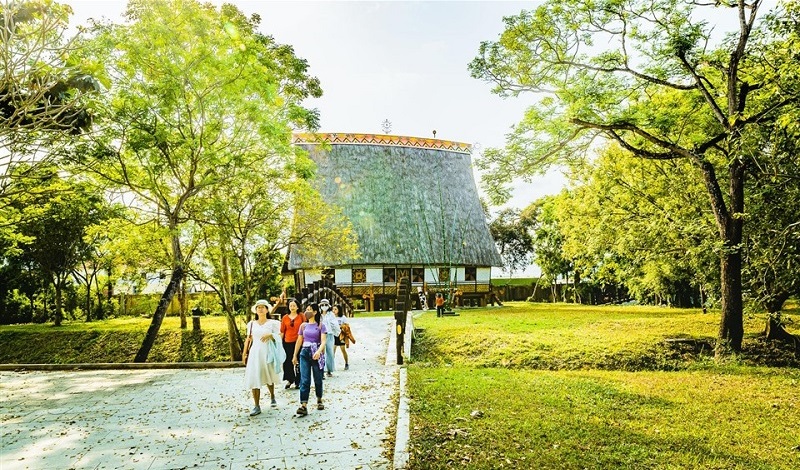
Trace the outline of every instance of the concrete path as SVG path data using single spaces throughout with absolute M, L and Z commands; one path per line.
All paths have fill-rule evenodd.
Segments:
M 337 352 L 335 376 L 324 381 L 325 411 L 309 406 L 309 415 L 298 419 L 294 414 L 299 404 L 299 390 L 276 389 L 278 408 L 270 409 L 267 388 L 262 391 L 262 415 L 248 417 L 252 404 L 250 392 L 243 387 L 244 368 L 188 370 L 121 370 L 50 372 L 0 372 L 0 431 L 2 438 L 0 461 L 1 470 L 32 469 L 285 469 L 392 469 L 394 426 L 397 416 L 398 370 L 395 361 L 391 318 L 356 318 L 351 321 L 357 343 L 350 348 L 350 370 L 343 371 L 344 359 Z

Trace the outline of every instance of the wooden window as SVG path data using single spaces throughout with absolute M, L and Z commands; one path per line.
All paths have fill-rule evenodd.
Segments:
M 356 268 L 352 269 L 352 282 L 355 283 L 365 283 L 366 281 L 366 269 L 362 268 Z
M 386 283 L 396 283 L 396 272 L 395 268 L 383 268 L 383 282 Z
M 468 266 L 466 267 L 465 268 L 465 281 L 476 281 L 477 279 L 477 267 L 472 266 Z
M 439 268 L 439 281 L 440 283 L 449 282 L 450 280 L 450 268 Z
M 421 283 L 425 282 L 424 279 L 424 268 L 412 268 L 411 273 L 411 281 L 414 283 Z
M 323 280 L 327 280 L 335 283 L 335 269 L 323 269 L 322 272 L 322 278 Z
M 410 279 L 410 270 L 407 268 L 398 268 L 397 271 L 397 279 L 399 280 L 405 277 Z

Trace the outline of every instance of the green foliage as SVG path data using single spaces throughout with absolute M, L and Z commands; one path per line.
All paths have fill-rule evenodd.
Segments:
M 528 229 L 520 215 L 518 210 L 507 209 L 500 212 L 489 224 L 490 232 L 504 262 L 504 269 L 512 272 L 527 267 L 530 263 L 530 259 L 533 249 L 533 241 Z
M 486 152 L 487 158 L 477 164 L 489 174 L 484 180 L 500 185 L 500 189 L 487 188 L 496 203 L 509 193 L 503 188 L 515 178 L 528 177 L 557 164 L 577 169 L 595 153 L 598 139 L 617 143 L 625 151 L 638 158 L 657 161 L 684 160 L 699 170 L 693 178 L 705 188 L 716 227 L 715 239 L 720 261 L 721 300 L 720 349 L 739 350 L 742 339 L 742 299 L 741 266 L 747 177 L 760 161 L 761 152 L 769 145 L 765 140 L 750 140 L 749 133 L 760 133 L 774 124 L 789 127 L 800 103 L 798 80 L 786 81 L 800 74 L 800 63 L 796 60 L 797 30 L 787 19 L 797 14 L 796 0 L 777 5 L 765 16 L 761 11 L 764 2 L 741 0 L 703 3 L 684 0 L 626 0 L 598 2 L 594 0 L 554 0 L 504 20 L 507 27 L 496 42 L 483 42 L 470 67 L 473 76 L 494 84 L 493 91 L 506 97 L 535 92 L 548 96 L 531 109 L 508 137 L 505 149 Z M 712 28 L 701 14 L 731 17 L 737 26 L 719 42 L 712 38 Z M 642 276 L 650 290 L 664 290 L 664 281 L 676 275 L 659 262 Z
M 73 61 L 72 53 L 76 51 L 76 39 L 67 30 L 69 17 L 72 13 L 71 6 L 49 0 L 17 0 L 0 2 L 0 69 L 4 70 L 0 83 L 0 144 L 4 151 L 0 157 L 1 164 L 14 164 L 19 156 L 12 153 L 20 152 L 31 158 L 28 146 L 48 139 L 81 132 L 90 126 L 91 118 L 87 105 L 92 94 L 97 91 L 97 83 L 91 75 L 91 64 Z M 8 175 L 4 170 L 0 181 Z
M 91 258 L 91 247 L 86 237 L 90 227 L 109 217 L 113 210 L 101 195 L 96 194 L 90 186 L 80 181 L 61 177 L 54 166 L 39 165 L 31 169 L 24 166 L 16 167 L 12 183 L 8 187 L 12 196 L 7 198 L 5 207 L 0 209 L 7 220 L 13 221 L 13 232 L 18 235 L 3 243 L 8 251 L 15 260 L 12 265 L 38 271 L 40 276 L 55 287 L 56 300 L 55 323 L 60 324 L 62 313 L 62 292 L 67 286 L 67 278 L 80 262 Z
M 564 256 L 575 260 L 576 268 L 593 282 L 623 286 L 641 302 L 663 301 L 671 302 L 687 295 L 688 286 L 706 292 L 718 292 L 717 246 L 713 215 L 708 211 L 703 186 L 698 180 L 697 170 L 685 161 L 653 161 L 636 158 L 612 145 L 600 151 L 596 159 L 572 171 L 573 187 L 556 198 L 558 226 L 564 237 Z
M 32 321 L 33 317 L 33 310 L 30 299 L 23 293 L 16 289 L 6 291 L 6 296 L 2 303 L 3 314 L 2 315 L 2 324 L 23 323 L 28 323 Z
M 82 52 L 87 60 L 105 65 L 102 75 L 109 83 L 109 92 L 95 104 L 104 117 L 98 124 L 98 132 L 84 143 L 90 158 L 72 158 L 75 164 L 117 190 L 125 192 L 140 215 L 139 221 L 151 224 L 150 239 L 159 237 L 167 262 L 161 267 L 173 270 L 167 297 L 171 297 L 188 275 L 208 283 L 216 281 L 226 307 L 232 304 L 228 269 L 213 269 L 226 258 L 236 249 L 223 241 L 240 227 L 222 226 L 241 206 L 222 214 L 233 196 L 247 184 L 255 188 L 262 182 L 279 179 L 298 160 L 300 152 L 290 144 L 293 129 L 314 129 L 318 122 L 317 112 L 300 106 L 304 98 L 321 96 L 318 79 L 307 75 L 308 64 L 295 56 L 293 50 L 258 32 L 259 16 L 247 17 L 233 5 L 214 6 L 193 0 L 133 0 L 128 5 L 125 24 L 94 24 Z M 256 239 L 244 233 L 237 240 L 249 249 L 238 253 L 244 274 L 252 260 L 253 246 L 276 243 L 268 228 L 289 224 L 292 216 L 279 209 L 296 194 L 287 191 L 288 183 L 267 188 L 269 207 L 263 215 L 270 221 Z M 160 303 L 137 360 L 145 360 L 165 313 Z
M 503 96 L 517 96 L 523 93 L 542 93 L 543 99 L 531 107 L 508 139 L 505 150 L 491 150 L 479 165 L 492 171 L 487 181 L 509 182 L 511 178 L 535 174 L 555 163 L 580 162 L 597 136 L 617 141 L 639 157 L 663 159 L 669 158 L 712 159 L 729 155 L 719 163 L 726 166 L 737 147 L 724 148 L 713 145 L 729 142 L 719 137 L 747 124 L 736 116 L 778 117 L 775 111 L 797 101 L 797 95 L 786 85 L 780 98 L 770 91 L 737 83 L 736 96 L 726 95 L 726 82 L 731 79 L 721 61 L 738 59 L 736 72 L 767 88 L 783 82 L 773 72 L 797 67 L 785 54 L 790 34 L 776 24 L 757 24 L 754 30 L 739 31 L 715 47 L 706 46 L 711 42 L 710 25 L 698 18 L 701 10 L 709 15 L 738 15 L 737 9 L 715 5 L 702 6 L 679 0 L 628 0 L 616 2 L 596 2 L 588 0 L 548 1 L 537 8 L 506 19 L 506 29 L 496 42 L 483 42 L 469 69 L 474 77 L 493 83 L 493 91 Z M 765 51 L 783 50 L 785 55 L 771 54 L 769 76 L 764 72 Z M 747 49 L 730 59 L 740 39 Z M 743 9 L 748 20 L 759 11 Z M 770 28 L 782 36 L 767 36 Z M 740 113 L 734 105 L 740 104 L 745 108 Z
M 190 265 L 181 253 L 182 237 L 191 237 L 191 229 L 181 233 L 183 224 L 204 201 L 213 204 L 238 188 L 235 182 L 258 175 L 264 178 L 274 178 L 296 158 L 290 143 L 292 128 L 314 122 L 313 111 L 302 112 L 299 103 L 303 98 L 320 95 L 318 80 L 306 75 L 307 64 L 293 55 L 291 50 L 256 32 L 258 17 L 247 18 L 233 6 L 227 5 L 220 10 L 196 1 L 133 1 L 125 14 L 130 21 L 128 25 L 95 25 L 93 40 L 87 44 L 88 56 L 106 64 L 106 75 L 110 78 L 111 89 L 102 105 L 107 117 L 102 123 L 103 138 L 91 145 L 106 150 L 95 154 L 108 157 L 91 163 L 92 170 L 108 181 L 135 193 L 139 207 L 158 213 L 157 224 L 170 230 L 168 247 L 174 264 Z
M 551 196 L 546 196 L 531 204 L 523 212 L 522 217 L 534 232 L 533 239 L 533 260 L 542 269 L 542 278 L 552 284 L 560 277 L 572 271 L 572 262 L 564 256 L 567 254 L 563 251 L 564 236 L 559 228 L 556 214 L 555 199 Z

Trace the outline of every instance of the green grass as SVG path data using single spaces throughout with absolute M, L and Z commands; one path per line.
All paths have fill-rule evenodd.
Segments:
M 517 367 L 547 369 L 582 369 L 586 368 L 640 370 L 671 370 L 703 365 L 713 352 L 707 349 L 703 354 L 688 354 L 686 350 L 669 348 L 664 341 L 669 338 L 693 338 L 714 343 L 720 315 L 715 312 L 703 314 L 700 310 L 637 306 L 586 306 L 567 304 L 536 304 L 521 302 L 509 302 L 502 308 L 465 309 L 460 312 L 462 316 L 439 319 L 429 311 L 415 319 L 415 327 L 425 329 L 415 351 L 415 361 L 434 363 L 451 362 L 480 367 Z M 761 349 L 769 347 L 756 339 L 764 327 L 765 318 L 761 316 L 745 317 L 746 332 L 745 351 L 756 360 L 764 353 Z M 779 360 L 791 363 L 792 359 L 781 353 Z
M 452 468 L 465 467 L 477 469 L 511 468 L 562 469 L 634 468 L 649 469 L 796 469 L 800 464 L 800 453 L 794 447 L 800 445 L 800 400 L 796 391 L 800 376 L 798 371 L 743 370 L 671 372 L 571 371 L 537 371 L 457 366 L 428 368 L 411 366 L 409 373 L 409 388 L 411 392 L 412 468 Z M 471 418 L 472 410 L 481 410 L 483 417 Z
M 88 322 L 65 322 L 60 328 L 49 324 L 33 324 L 0 326 L 0 363 L 41 363 L 45 364 L 108 363 L 132 362 L 143 340 L 151 319 L 137 317 Z M 203 316 L 201 320 L 201 332 L 192 331 L 190 318 L 188 330 L 181 330 L 179 317 L 168 317 L 164 319 L 155 344 L 148 358 L 148 362 L 193 362 L 230 361 L 225 317 L 220 316 Z
M 411 406 L 411 468 L 659 469 L 800 469 L 800 369 L 753 366 L 742 357 L 719 365 L 703 354 L 673 351 L 662 343 L 665 337 L 713 338 L 719 316 L 692 310 L 638 307 L 585 307 L 566 305 L 511 303 L 508 308 L 462 310 L 459 317 L 438 318 L 428 312 L 417 318 L 414 325 L 426 329 L 415 345 L 408 371 Z M 757 353 L 765 350 L 756 336 L 763 327 L 763 317 L 755 316 L 746 320 L 747 346 Z M 483 413 L 479 418 L 470 416 L 475 409 Z
M 143 340 L 151 320 L 143 317 L 126 317 L 93 322 L 75 321 L 66 321 L 59 328 L 49 324 L 28 324 L 0 326 L 0 364 L 65 364 L 88 363 L 115 363 L 132 362 Z M 207 362 L 231 360 L 229 351 L 226 320 L 224 316 L 201 316 L 201 332 L 192 331 L 191 317 L 187 329 L 181 331 L 179 317 L 171 316 L 164 319 L 157 338 L 147 362 Z M 370 313 L 357 313 L 356 317 L 392 317 L 394 312 L 374 312 Z M 244 335 L 245 323 L 243 317 L 237 320 L 240 331 Z

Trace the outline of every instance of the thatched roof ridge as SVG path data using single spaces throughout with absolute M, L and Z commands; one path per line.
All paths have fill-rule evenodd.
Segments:
M 393 146 L 447 150 L 464 153 L 471 153 L 472 144 L 432 138 L 379 134 L 337 133 L 294 133 L 292 139 L 293 144 L 319 144 L 323 143 L 334 144 L 372 145 Z
M 339 206 L 350 219 L 358 236 L 361 257 L 346 264 L 373 265 L 394 264 L 501 266 L 502 262 L 489 232 L 472 173 L 470 154 L 464 152 L 397 145 L 347 144 L 333 143 L 328 147 L 307 143 L 296 143 L 307 150 L 317 165 L 316 185 L 327 202 Z M 292 249 L 288 265 L 290 269 L 318 267 L 304 265 L 301 250 Z

